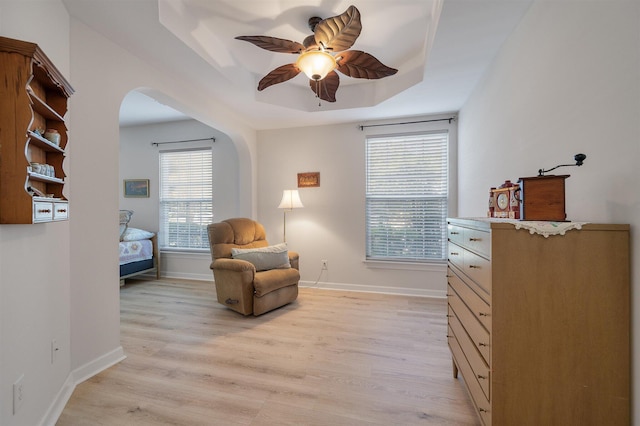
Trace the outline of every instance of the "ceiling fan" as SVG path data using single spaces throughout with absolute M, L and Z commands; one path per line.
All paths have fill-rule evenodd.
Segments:
M 302 72 L 310 79 L 310 87 L 318 98 L 330 102 L 336 102 L 335 95 L 340 83 L 336 70 L 350 77 L 369 79 L 380 79 L 397 73 L 397 69 L 388 67 L 373 56 L 365 52 L 357 50 L 347 50 L 354 44 L 362 29 L 359 10 L 353 4 L 343 14 L 325 19 L 313 17 L 308 20 L 309 27 L 314 34 L 305 38 L 302 44 L 294 41 L 268 36 L 239 36 L 234 38 L 249 42 L 263 49 L 275 52 L 296 54 L 300 55 L 296 62 L 278 67 L 261 79 L 257 89 L 261 91 L 270 86 L 287 81 Z

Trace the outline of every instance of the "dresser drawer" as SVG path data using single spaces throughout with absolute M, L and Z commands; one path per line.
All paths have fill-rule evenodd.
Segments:
M 491 265 L 490 261 L 484 258 L 466 250 L 463 250 L 463 272 L 472 279 L 485 291 L 491 296 Z
M 448 343 L 453 356 L 454 361 L 459 370 L 462 375 L 476 410 L 484 425 L 491 425 L 491 419 L 490 404 L 477 380 L 474 377 L 473 371 L 460 345 L 454 330 L 450 326 L 448 329 Z
M 490 370 L 483 357 L 477 350 L 473 341 L 471 340 L 456 313 L 450 307 L 449 312 L 450 317 L 449 324 L 454 333 L 459 344 L 464 353 L 466 358 L 470 365 L 473 372 L 473 376 L 481 388 L 487 400 L 490 400 Z M 465 377 L 469 381 L 470 379 Z
M 474 283 L 467 284 L 457 273 L 455 270 L 450 267 L 447 272 L 448 283 L 455 291 L 463 301 L 467 307 L 471 310 L 479 322 L 486 328 L 488 332 L 491 332 L 491 309 L 489 304 L 478 295 L 471 286 L 476 287 Z
M 462 244 L 464 240 L 464 230 L 466 229 L 455 225 L 448 224 L 448 240 L 450 241 L 458 244 Z
M 473 348 L 481 354 L 487 365 L 491 365 L 490 348 L 490 334 L 478 320 L 464 303 L 460 297 L 450 285 L 447 290 L 449 306 L 453 309 L 455 315 L 461 323 L 469 337 Z
M 448 245 L 448 260 L 457 266 L 462 269 L 464 266 L 464 254 L 465 250 L 461 247 L 457 245 L 450 242 Z
M 491 258 L 490 239 L 490 233 L 485 231 L 475 230 L 476 229 L 464 228 L 464 240 L 462 244 L 466 247 L 475 252 L 487 258 Z

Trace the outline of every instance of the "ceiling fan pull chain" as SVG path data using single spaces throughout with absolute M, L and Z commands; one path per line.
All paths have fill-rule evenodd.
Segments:
M 316 98 L 318 98 L 318 106 L 321 107 L 321 99 L 319 95 L 320 93 L 320 80 L 316 80 Z

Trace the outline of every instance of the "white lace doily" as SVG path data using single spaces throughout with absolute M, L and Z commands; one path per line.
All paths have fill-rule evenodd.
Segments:
M 551 235 L 565 235 L 566 232 L 573 229 L 580 230 L 583 226 L 589 222 L 559 222 L 537 221 L 514 221 L 513 223 L 516 229 L 525 229 L 529 230 L 530 234 L 538 234 L 547 238 Z

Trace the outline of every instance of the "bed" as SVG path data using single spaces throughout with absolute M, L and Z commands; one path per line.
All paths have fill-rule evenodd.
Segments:
M 134 277 L 142 274 L 155 273 L 155 279 L 160 279 L 159 253 L 156 233 L 128 226 L 134 211 L 128 210 L 120 210 L 120 235 L 119 250 L 120 284 L 122 287 L 125 279 Z

